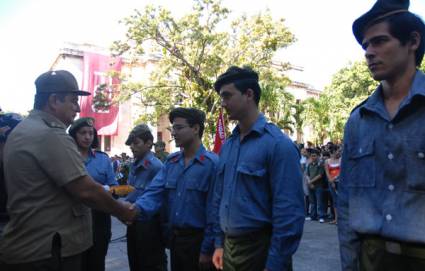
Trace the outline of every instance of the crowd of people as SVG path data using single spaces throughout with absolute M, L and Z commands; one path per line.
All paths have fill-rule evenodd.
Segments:
M 328 222 L 331 224 L 337 224 L 337 193 L 341 164 L 341 146 L 330 142 L 325 145 L 320 147 L 304 148 L 303 144 L 299 146 L 301 152 L 301 167 L 303 171 L 303 185 L 305 196 L 306 216 L 306 220 L 310 221 L 311 220 L 318 221 L 321 223 Z
M 306 219 L 337 224 L 342 271 L 425 270 L 425 199 L 424 194 L 425 124 L 425 74 L 417 69 L 423 59 L 425 48 L 425 25 L 421 19 L 408 11 L 409 0 L 378 0 L 372 8 L 353 23 L 354 36 L 364 49 L 371 76 L 381 83 L 370 97 L 355 108 L 347 121 L 342 145 L 329 143 L 322 147 L 298 146 L 258 110 L 261 93 L 258 73 L 248 67 L 232 66 L 217 78 L 213 86 L 229 119 L 237 124 L 222 146 L 219 156 L 205 148 L 202 142 L 206 114 L 199 109 L 178 107 L 169 111 L 170 130 L 179 151 L 169 154 L 164 153 L 164 143 L 154 143 L 152 133 L 146 124 L 136 125 L 129 134 L 126 142 L 133 154 L 132 160 L 126 155 L 110 157 L 97 149 L 96 129 L 92 118 L 74 119 L 80 110 L 78 96 L 91 94 L 79 89 L 75 77 L 68 71 L 61 70 L 44 72 L 35 80 L 36 92 L 33 109 L 25 120 L 14 114 L 0 115 L 1 191 L 8 199 L 1 198 L 2 223 L 7 222 L 2 233 L 0 245 L 0 270 L 13 271 L 40 270 L 104 270 L 106 254 L 111 236 L 111 214 L 126 224 L 127 250 L 130 270 L 166 270 L 165 247 L 170 249 L 172 271 L 222 270 L 231 271 L 292 271 L 292 257 L 298 248 Z M 125 197 L 117 199 L 120 184 L 126 187 Z M 155 144 L 156 155 L 151 151 Z

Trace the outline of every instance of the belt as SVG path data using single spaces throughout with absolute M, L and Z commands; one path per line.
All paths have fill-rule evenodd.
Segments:
M 188 228 L 190 227 L 184 228 L 176 227 L 172 227 L 172 233 L 176 236 L 187 236 L 191 235 L 202 234 L 204 233 L 204 229 L 200 228 Z
M 230 234 L 231 235 L 227 234 L 225 236 L 225 238 L 236 240 L 255 239 L 256 239 L 259 237 L 266 235 L 270 235 L 272 232 L 272 227 L 270 226 L 271 227 L 267 227 L 256 230 L 251 231 L 239 234 L 234 234 L 236 235 Z
M 416 258 L 425 259 L 425 245 L 421 244 L 410 243 L 402 242 L 394 240 L 387 239 L 377 236 L 365 236 L 362 241 L 368 245 L 377 247 L 386 251 L 387 252 L 398 255 L 402 255 Z

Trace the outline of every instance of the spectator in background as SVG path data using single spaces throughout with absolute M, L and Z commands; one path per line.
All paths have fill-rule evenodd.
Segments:
M 155 148 L 155 156 L 160 160 L 163 162 L 164 162 L 169 154 L 169 153 L 165 151 L 166 143 L 160 140 L 159 140 L 154 144 Z
M 328 181 L 330 194 L 332 199 L 332 206 L 334 210 L 334 220 L 331 221 L 330 224 L 337 224 L 337 186 L 339 182 L 339 179 L 341 163 L 340 152 L 338 147 L 334 145 L 334 146 L 330 147 L 330 158 L 326 160 L 324 165 L 326 174 Z
M 320 223 L 324 223 L 326 215 L 325 213 L 326 209 L 326 205 L 324 201 L 324 189 L 325 185 L 327 185 L 324 181 L 325 172 L 324 171 L 323 165 L 320 161 L 320 152 L 316 149 L 311 149 L 310 153 L 310 157 L 311 161 L 306 168 L 306 174 L 308 178 L 309 191 L 310 209 L 310 218 L 313 220 L 319 220 Z

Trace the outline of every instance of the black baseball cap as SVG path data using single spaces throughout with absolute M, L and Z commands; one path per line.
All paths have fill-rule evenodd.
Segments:
M 87 96 L 92 94 L 86 91 L 79 90 L 78 84 L 75 78 L 69 71 L 63 70 L 58 70 L 56 71 L 49 71 L 42 74 L 37 78 L 35 82 L 36 88 L 36 94 L 43 93 L 70 93 L 75 94 L 81 96 Z

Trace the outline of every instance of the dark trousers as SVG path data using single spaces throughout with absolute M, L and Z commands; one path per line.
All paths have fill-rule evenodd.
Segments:
M 204 236 L 204 229 L 180 229 L 174 228 L 171 232 L 170 250 L 171 260 L 171 271 L 201 271 L 215 270 L 212 264 L 208 266 L 204 266 L 200 267 L 199 264 L 200 251 Z
M 166 270 L 165 262 L 165 249 L 162 237 L 160 223 L 158 217 L 148 221 L 136 221 L 131 225 L 127 227 L 127 249 L 129 265 L 131 271 L 162 271 Z
M 52 239 L 52 247 L 51 251 L 52 257 L 47 259 L 32 262 L 17 264 L 10 264 L 0 263 L 0 270 L 3 271 L 80 271 L 82 264 L 82 253 L 67 257 L 61 257 L 61 240 L 60 236 L 57 232 Z
M 425 245 L 410 244 L 404 243 L 393 242 L 377 237 L 365 237 L 362 241 L 361 247 L 360 264 L 360 271 L 397 271 L 401 270 L 406 271 L 421 271 L 425 270 Z
M 267 229 L 268 230 L 262 230 L 234 237 L 226 236 L 224 242 L 223 271 L 264 271 L 269 249 L 271 236 L 271 230 Z M 291 263 L 285 270 L 292 271 L 292 263 Z
M 107 254 L 109 244 L 111 237 L 111 219 L 110 215 L 96 210 L 92 210 L 92 217 L 93 239 L 93 246 L 83 254 L 83 271 L 105 271 L 105 258 Z

